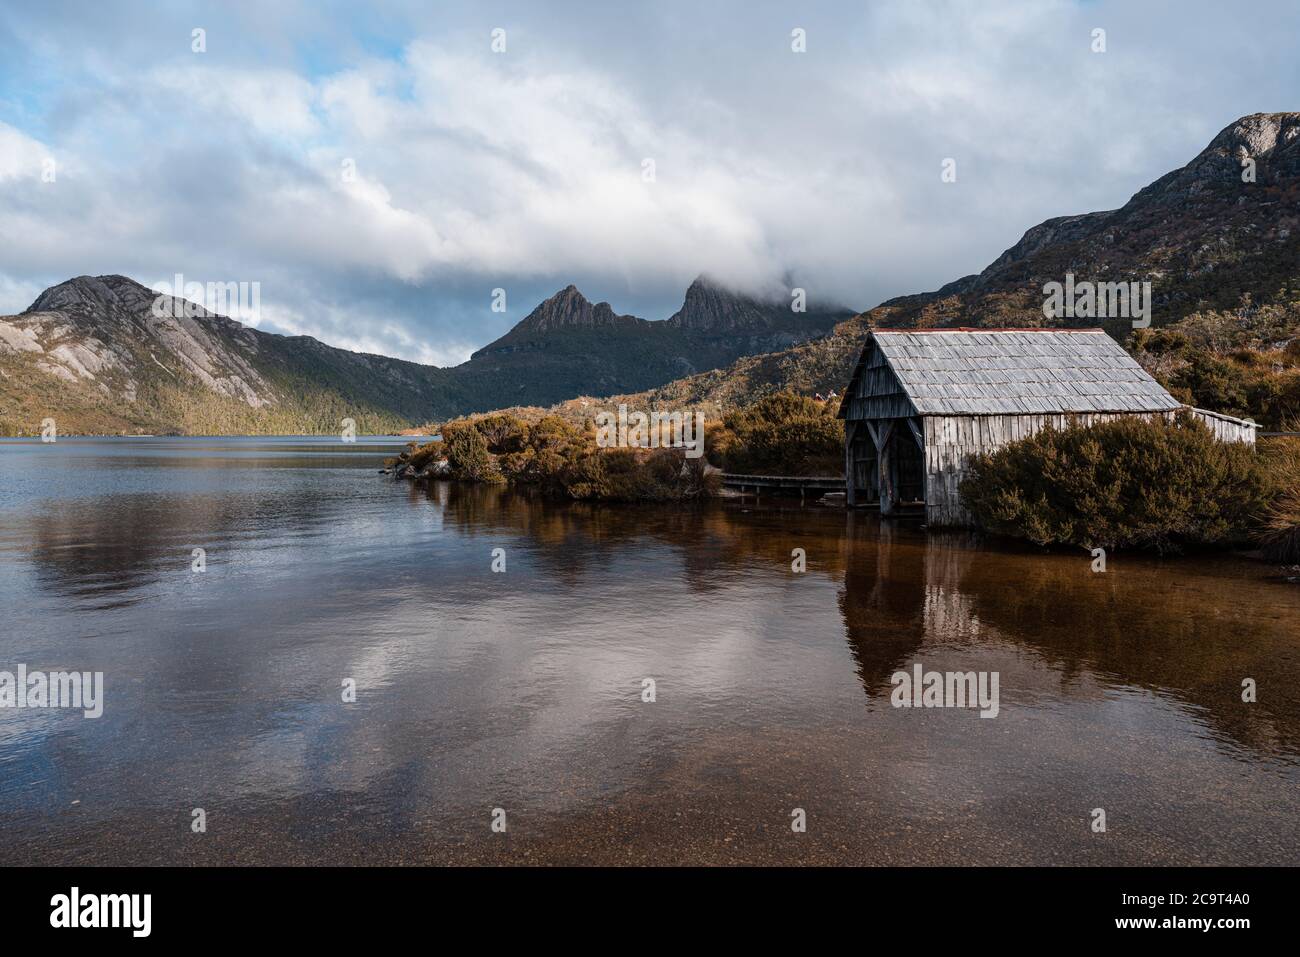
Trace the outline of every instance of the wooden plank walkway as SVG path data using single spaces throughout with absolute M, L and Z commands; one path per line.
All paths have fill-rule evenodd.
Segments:
M 837 476 L 782 476 L 723 473 L 722 480 L 724 487 L 737 489 L 743 493 L 750 490 L 757 497 L 763 489 L 798 491 L 802 501 L 810 490 L 821 493 L 830 492 L 845 492 L 845 479 Z

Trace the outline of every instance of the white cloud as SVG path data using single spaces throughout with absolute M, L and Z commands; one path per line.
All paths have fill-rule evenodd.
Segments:
M 0 315 L 13 315 L 22 312 L 38 297 L 45 287 L 42 283 L 30 281 L 18 280 L 0 273 Z
M 236 70 L 211 65 L 201 57 L 192 57 L 187 60 L 171 61 L 152 69 L 140 82 L 143 89 L 173 94 L 184 101 L 193 115 L 216 120 L 226 119 L 247 124 L 253 131 L 268 137 L 305 138 L 318 135 L 322 131 L 313 111 L 317 91 L 309 81 L 284 69 Z
M 112 270 L 149 282 L 179 272 L 224 280 L 275 281 L 278 327 L 306 332 L 338 345 L 447 362 L 494 338 L 533 306 L 514 292 L 577 281 L 621 310 L 619 291 L 669 305 L 699 271 L 754 287 L 791 269 L 814 294 L 867 308 L 885 297 L 920 291 L 981 268 L 1043 218 L 1119 205 L 1139 187 L 1188 160 L 1219 128 L 1240 114 L 1277 106 L 1287 95 L 1295 11 L 1280 5 L 1249 19 L 1214 3 L 1090 4 L 1005 0 L 978 4 L 899 2 L 877 4 L 825 3 L 804 11 L 810 52 L 789 52 L 789 13 L 766 5 L 661 4 L 619 12 L 507 5 L 511 52 L 494 56 L 476 6 L 402 7 L 357 35 L 386 31 L 391 45 L 366 54 L 340 38 L 348 29 L 293 12 L 207 8 L 209 53 L 186 53 L 188 25 L 162 12 L 145 23 L 14 14 L 33 49 L 66 49 L 28 127 L 0 122 L 0 238 L 12 283 Z M 508 317 L 466 307 L 497 285 L 512 290 Z M 48 154 L 60 163 L 57 189 L 39 189 L 39 163 Z M 1089 52 L 1090 30 L 1108 28 L 1108 53 Z M 939 163 L 957 158 L 958 183 L 940 183 Z M 645 158 L 655 161 L 656 182 L 641 179 Z M 298 43 L 324 62 L 309 70 Z M 18 94 L 0 90 L 1 117 Z M 355 162 L 355 181 L 341 177 L 344 160 Z
M 41 143 L 0 121 L 0 183 L 10 180 L 21 179 L 40 182 L 46 161 L 53 158 L 52 152 Z M 57 163 L 55 173 L 57 182 Z
M 357 352 L 397 357 L 426 364 L 444 367 L 463 363 L 481 344 L 448 339 L 436 344 L 416 338 L 404 324 L 389 317 L 367 315 L 335 304 L 307 302 L 302 309 L 280 304 L 262 305 L 260 322 L 249 324 L 266 331 L 286 335 L 307 335 L 337 347 Z

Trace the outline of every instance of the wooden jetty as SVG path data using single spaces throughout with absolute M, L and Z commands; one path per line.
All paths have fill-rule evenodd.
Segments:
M 764 489 L 775 491 L 798 491 L 802 502 L 809 491 L 821 493 L 845 491 L 845 479 L 839 476 L 783 476 L 723 473 L 722 480 L 724 487 L 736 489 L 743 493 L 751 491 L 757 498 Z

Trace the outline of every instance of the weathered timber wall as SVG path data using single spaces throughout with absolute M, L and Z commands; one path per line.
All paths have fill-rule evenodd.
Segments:
M 960 503 L 959 484 L 968 472 L 966 461 L 973 455 L 993 451 L 1004 445 L 1027 437 L 1050 425 L 1057 429 L 1064 429 L 1073 423 L 1090 425 L 1125 417 L 1132 413 L 1078 413 L 1074 414 L 924 417 L 926 484 L 926 518 L 928 524 L 939 526 L 969 526 L 973 519 Z M 1245 421 L 1203 410 L 1192 409 L 1194 416 L 1211 428 L 1219 441 L 1255 444 L 1255 426 Z M 1176 413 L 1151 413 L 1166 418 L 1172 418 Z
M 1256 425 L 1252 422 L 1200 409 L 1191 409 L 1194 416 L 1213 431 L 1217 439 L 1223 442 L 1242 442 L 1252 445 L 1256 442 Z
M 970 526 L 974 521 L 960 502 L 959 485 L 968 472 L 967 463 L 971 456 L 991 452 L 1011 442 L 1026 438 L 1048 426 L 1063 430 L 1073 423 L 1089 425 L 1124 417 L 1127 413 L 1088 413 L 1082 414 L 971 416 L 950 417 L 928 416 L 924 418 L 926 470 L 926 521 L 933 526 Z

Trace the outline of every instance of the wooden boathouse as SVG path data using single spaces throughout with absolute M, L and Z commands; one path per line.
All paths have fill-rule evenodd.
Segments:
M 971 455 L 987 452 L 1048 427 L 1063 428 L 1073 422 L 1089 424 L 1129 415 L 1170 416 L 1183 407 L 1102 329 L 960 329 L 873 330 L 855 367 L 838 414 L 845 422 L 846 497 L 849 505 L 878 502 L 882 514 L 923 507 L 929 525 L 968 525 L 971 518 L 960 502 L 958 488 Z M 1200 410 L 1191 410 L 1224 441 L 1255 442 L 1255 423 Z

